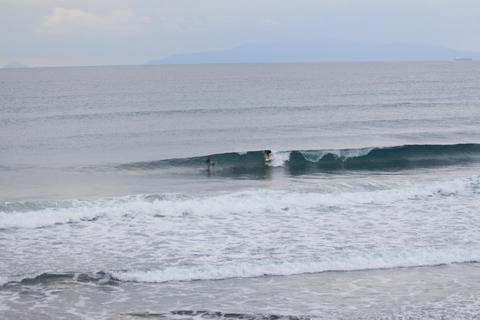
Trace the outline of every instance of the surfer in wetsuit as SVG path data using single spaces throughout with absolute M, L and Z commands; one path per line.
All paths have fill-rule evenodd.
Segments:
M 211 167 L 215 165 L 215 164 L 212 160 L 210 156 L 208 156 L 206 160 L 207 168 L 207 170 L 210 170 Z
M 265 150 L 264 153 L 265 160 L 267 160 L 267 161 L 271 159 L 271 157 L 272 151 L 270 150 Z

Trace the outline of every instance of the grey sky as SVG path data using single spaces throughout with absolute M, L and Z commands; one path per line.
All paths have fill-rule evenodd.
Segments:
M 0 0 L 0 65 L 13 61 L 19 61 L 31 66 L 56 65 L 141 64 L 149 60 L 162 58 L 178 53 L 225 49 L 247 43 L 290 43 L 329 40 L 374 44 L 395 43 L 436 44 L 456 49 L 480 51 L 480 1 L 476 0 L 300 0 L 291 1 L 269 0 L 240 1 L 216 0 L 135 0 Z

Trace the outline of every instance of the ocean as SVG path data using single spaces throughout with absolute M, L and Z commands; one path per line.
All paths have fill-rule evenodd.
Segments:
M 480 314 L 480 63 L 473 61 L 429 62 L 182 65 L 0 69 L 0 319 L 260 319 L 476 319 Z M 272 150 L 272 159 L 266 162 L 263 150 Z

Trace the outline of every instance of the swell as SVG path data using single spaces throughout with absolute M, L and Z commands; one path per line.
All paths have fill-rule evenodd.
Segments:
M 352 105 L 346 104 L 337 104 L 333 105 L 300 105 L 296 106 L 282 105 L 247 106 L 226 108 L 207 108 L 177 109 L 167 108 L 162 110 L 150 109 L 134 111 L 112 111 L 98 112 L 78 113 L 56 114 L 45 115 L 31 114 L 37 109 L 30 109 L 26 110 L 24 115 L 18 115 L 18 108 L 4 108 L 3 111 L 10 117 L 0 117 L 0 123 L 36 121 L 41 120 L 93 120 L 98 119 L 127 118 L 175 115 L 175 114 L 184 115 L 195 115 L 204 114 L 208 115 L 221 113 L 224 114 L 250 114 L 253 112 L 266 112 L 264 113 L 277 112 L 280 110 L 289 112 L 293 111 L 298 112 L 306 112 L 314 110 L 323 110 L 331 108 L 338 110 L 339 108 L 350 109 Z M 365 107 L 374 108 L 395 108 L 413 106 L 418 106 L 419 103 L 400 102 L 398 103 L 365 105 Z M 428 103 L 421 103 L 422 107 L 438 107 L 438 103 L 434 104 Z
M 265 161 L 264 151 L 249 151 L 242 153 L 231 152 L 214 154 L 210 156 L 215 165 L 210 168 L 213 172 L 252 173 L 264 170 L 269 167 L 284 167 L 294 174 L 309 171 L 349 170 L 372 170 L 409 169 L 419 167 L 431 167 L 464 164 L 480 162 L 480 144 L 468 143 L 464 144 L 438 145 L 431 144 L 417 145 L 403 145 L 399 146 L 352 149 L 329 149 L 281 151 L 273 152 L 272 161 Z M 198 156 L 196 157 L 170 159 L 154 161 L 135 162 L 118 165 L 116 169 L 127 170 L 148 170 L 174 168 L 205 168 L 207 156 Z

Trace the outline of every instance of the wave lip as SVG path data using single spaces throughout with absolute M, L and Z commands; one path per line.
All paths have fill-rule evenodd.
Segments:
M 209 169 L 219 174 L 249 174 L 263 173 L 271 167 L 284 167 L 293 174 L 299 174 L 309 171 L 352 170 L 372 170 L 409 169 L 417 167 L 427 167 L 444 166 L 480 162 L 480 144 L 467 143 L 465 144 L 437 145 L 430 144 L 416 145 L 404 145 L 389 147 L 361 148 L 357 149 L 329 149 L 281 151 L 273 152 L 273 157 L 271 161 L 265 160 L 263 151 L 250 151 L 239 153 L 234 152 L 214 154 L 210 155 L 211 160 L 216 164 Z M 189 172 L 187 168 L 198 170 L 207 168 L 206 162 L 207 156 L 181 158 L 152 161 L 127 163 L 119 165 L 115 168 L 122 170 L 151 170 L 158 169 L 179 168 L 185 172 Z
M 331 150 L 292 151 L 288 162 L 288 166 L 293 167 L 316 167 L 320 169 L 341 169 L 364 170 L 399 169 L 406 169 L 418 167 L 427 167 L 453 165 L 461 163 L 476 162 L 480 161 L 480 144 L 457 144 L 453 145 L 406 145 L 390 147 L 353 149 Z

